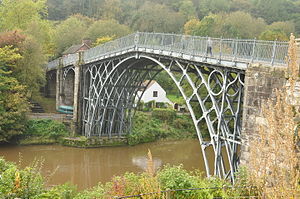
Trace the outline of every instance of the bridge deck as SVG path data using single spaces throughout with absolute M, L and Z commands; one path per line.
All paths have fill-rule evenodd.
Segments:
M 197 62 L 200 62 L 227 67 L 233 67 L 245 70 L 250 63 L 259 63 L 272 66 L 286 66 L 286 59 L 288 51 L 288 42 L 268 41 L 234 39 L 211 38 L 194 36 L 156 33 L 140 33 L 138 32 L 92 48 L 84 52 L 83 59 L 83 63 L 90 63 L 117 56 L 130 52 L 150 53 L 162 56 L 167 56 L 184 59 Z M 48 63 L 47 70 L 51 70 L 57 68 L 59 64 L 66 66 L 73 65 L 77 62 L 79 58 L 78 54 L 70 54 L 70 55 L 60 58 Z M 207 50 L 210 46 L 212 54 Z

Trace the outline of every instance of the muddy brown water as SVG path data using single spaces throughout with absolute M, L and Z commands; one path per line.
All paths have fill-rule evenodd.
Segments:
M 166 164 L 176 165 L 183 164 L 185 169 L 190 170 L 198 169 L 204 172 L 204 164 L 202 158 L 200 146 L 198 140 L 181 140 L 179 141 L 161 141 L 152 143 L 142 144 L 135 146 L 113 147 L 109 147 L 88 149 L 65 147 L 57 145 L 45 145 L 23 146 L 0 146 L 0 156 L 3 156 L 6 160 L 18 163 L 21 158 L 21 167 L 28 165 L 36 159 L 40 160 L 44 159 L 44 165 L 42 169 L 43 175 L 47 176 L 52 175 L 47 185 L 63 184 L 61 183 L 70 182 L 76 185 L 80 190 L 94 186 L 100 182 L 104 183 L 109 181 L 115 175 L 121 175 L 127 172 L 133 172 L 138 173 L 145 170 L 147 163 L 147 153 L 149 148 L 152 153 L 156 168 L 160 168 Z M 213 163 L 213 155 L 208 162 Z

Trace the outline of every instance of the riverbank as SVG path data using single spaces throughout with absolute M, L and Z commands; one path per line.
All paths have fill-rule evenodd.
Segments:
M 198 170 L 205 173 L 205 168 L 200 148 L 199 141 L 195 139 L 183 139 L 185 140 L 171 141 L 163 140 L 131 146 L 105 147 L 85 148 L 71 147 L 67 147 L 60 145 L 29 145 L 25 146 L 13 145 L 6 145 L 0 146 L 0 156 L 3 156 L 5 159 L 19 164 L 20 160 L 22 169 L 36 160 L 43 160 L 42 174 L 46 176 L 51 172 L 51 179 L 47 182 L 47 186 L 51 186 L 70 182 L 77 185 L 78 190 L 82 190 L 94 187 L 100 182 L 105 184 L 110 181 L 113 176 L 118 175 L 123 175 L 127 172 L 139 173 L 144 172 L 147 167 L 147 152 L 149 148 L 153 155 L 153 159 L 156 170 L 161 169 L 165 164 L 176 165 L 183 164 L 185 169 L 189 171 Z M 213 151 L 209 149 L 208 153 L 211 155 L 209 159 L 210 164 L 213 164 Z
M 55 121 L 50 119 L 32 119 L 27 121 L 26 129 L 22 135 L 16 137 L 12 142 L 22 145 L 52 144 L 60 144 L 65 146 L 89 148 L 92 147 L 115 146 L 135 145 L 143 143 L 153 142 L 159 140 L 177 140 L 197 137 L 195 131 L 193 123 L 189 115 L 177 114 L 173 109 L 155 109 L 151 112 L 145 112 L 137 111 L 133 121 L 132 133 L 124 137 L 100 138 L 96 136 L 94 137 L 88 138 L 81 136 L 70 137 L 70 133 L 64 123 L 59 121 Z
M 245 196 L 240 189 L 224 189 L 230 185 L 228 181 L 213 178 L 207 179 L 202 176 L 200 172 L 193 172 L 185 170 L 182 165 L 176 166 L 165 165 L 156 171 L 156 158 L 149 153 L 147 158 L 140 160 L 146 167 L 144 172 L 135 173 L 128 171 L 120 175 L 111 177 L 108 182 L 102 183 L 98 181 L 97 185 L 91 188 L 82 190 L 78 190 L 75 184 L 69 183 L 65 183 L 48 186 L 46 184 L 53 176 L 44 177 L 41 171 L 43 167 L 47 167 L 49 163 L 43 163 L 36 161 L 29 166 L 21 169 L 17 164 L 8 162 L 0 158 L 0 186 L 0 196 L 6 198 L 39 198 L 50 199 L 54 198 L 71 199 L 106 198 L 112 198 L 116 196 L 134 195 L 155 192 L 159 194 L 153 194 L 150 198 L 165 198 L 165 196 L 160 192 L 164 190 L 185 189 L 201 188 L 203 189 L 191 191 L 192 190 L 173 192 L 171 198 L 189 198 L 194 199 L 199 198 L 230 197 L 242 195 Z M 94 176 L 97 172 L 92 174 L 87 168 L 79 165 L 81 170 L 85 175 L 90 173 Z M 75 173 L 72 172 L 72 177 L 76 177 Z M 70 156 L 64 156 L 64 159 L 68 159 Z M 107 173 L 101 172 L 103 176 Z M 58 157 L 61 154 L 56 152 Z M 117 158 L 116 155 L 110 158 Z M 90 150 L 88 154 L 93 154 Z M 77 164 L 72 164 L 73 168 Z M 98 164 L 97 168 L 102 168 Z M 80 180 L 84 182 L 84 178 Z

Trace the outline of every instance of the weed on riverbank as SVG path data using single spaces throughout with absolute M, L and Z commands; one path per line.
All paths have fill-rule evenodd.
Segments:
M 37 144 L 52 144 L 57 143 L 64 137 L 68 136 L 70 134 L 69 133 L 66 127 L 63 123 L 54 120 L 46 119 L 35 119 L 33 120 L 28 120 L 26 124 L 26 128 L 23 134 L 17 137 L 18 143 L 22 145 Z
M 129 172 L 121 176 L 114 176 L 109 183 L 100 183 L 95 187 L 78 192 L 76 187 L 70 183 L 48 187 L 45 185 L 48 179 L 41 175 L 41 164 L 33 164 L 23 169 L 13 163 L 8 162 L 1 158 L 0 159 L 0 198 L 12 199 L 16 198 L 29 199 L 51 199 L 55 198 L 60 199 L 90 199 L 92 198 L 99 199 L 119 197 L 129 195 L 135 195 L 146 194 L 139 198 L 156 199 L 162 199 L 166 198 L 165 190 L 202 188 L 194 190 L 170 191 L 169 195 L 173 198 L 177 198 L 182 199 L 187 198 L 191 199 L 222 198 L 229 198 L 235 196 L 239 193 L 237 189 L 225 189 L 231 186 L 228 181 L 222 180 L 215 178 L 204 178 L 200 172 L 189 172 L 184 169 L 182 165 L 176 166 L 167 165 L 155 172 L 152 156 L 151 152 L 148 152 L 147 172 L 137 174 Z M 147 193 L 153 193 L 148 195 Z

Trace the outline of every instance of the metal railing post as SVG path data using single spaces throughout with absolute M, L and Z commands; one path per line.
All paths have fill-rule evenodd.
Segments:
M 182 59 L 183 57 L 184 51 L 186 43 L 185 39 L 186 41 L 185 35 L 182 35 L 181 38 L 181 43 L 180 47 L 181 47 L 180 52 Z
M 139 42 L 139 33 L 138 31 L 135 35 L 134 40 L 135 49 L 137 50 Z
M 273 67 L 274 63 L 276 54 L 276 48 L 277 40 L 275 40 L 274 43 L 273 47 L 272 56 L 271 64 Z
M 208 53 L 208 36 L 206 36 L 206 41 L 205 39 L 206 43 L 206 45 L 205 52 L 206 50 L 205 56 L 207 61 Z
M 235 43 L 234 56 L 234 60 L 235 62 L 237 58 L 237 54 L 238 48 L 237 50 L 238 46 L 238 39 L 235 39 Z
M 222 44 L 223 40 L 221 36 L 219 44 L 219 63 L 221 63 L 222 53 Z
M 192 46 L 191 53 L 193 61 L 195 57 L 195 51 L 196 53 L 195 46 L 195 36 L 192 36 Z
M 255 37 L 253 44 L 252 52 L 251 59 L 250 63 L 253 63 L 255 54 L 256 46 L 256 39 Z
M 162 34 L 161 37 L 161 44 L 160 51 L 162 54 L 162 52 L 164 48 L 164 34 Z

